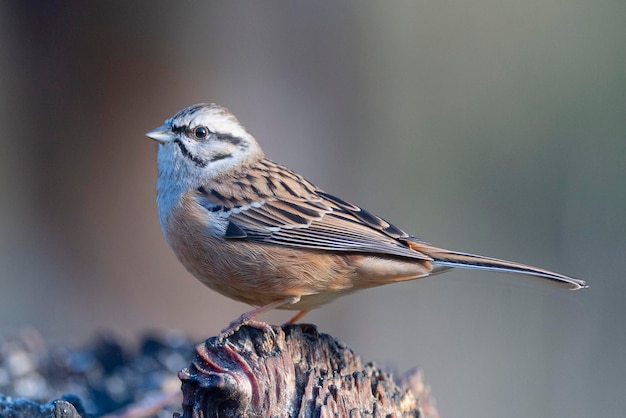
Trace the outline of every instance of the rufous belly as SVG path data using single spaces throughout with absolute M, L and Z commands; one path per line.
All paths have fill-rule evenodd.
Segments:
M 361 289 L 399 281 L 404 281 L 428 275 L 433 268 L 428 262 L 373 255 L 298 248 L 250 242 L 243 239 L 225 239 L 211 235 L 206 210 L 193 201 L 184 199 L 178 207 L 167 217 L 166 238 L 179 259 L 189 272 L 210 288 L 230 298 L 256 306 L 262 306 L 292 296 L 299 296 L 301 301 L 281 308 L 295 310 L 312 309 L 345 294 Z

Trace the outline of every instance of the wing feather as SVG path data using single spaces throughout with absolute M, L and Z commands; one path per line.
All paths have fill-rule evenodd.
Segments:
M 390 255 L 422 260 L 432 260 L 429 256 L 412 249 L 407 242 L 413 238 L 385 220 L 354 205 L 320 190 L 297 174 L 268 160 L 264 160 L 248 168 L 245 174 L 228 176 L 212 187 L 206 185 L 197 190 L 197 200 L 208 210 L 214 212 L 219 208 L 221 216 L 228 218 L 230 231 L 237 232 L 225 238 L 234 238 L 269 244 L 330 251 L 364 252 L 373 254 Z

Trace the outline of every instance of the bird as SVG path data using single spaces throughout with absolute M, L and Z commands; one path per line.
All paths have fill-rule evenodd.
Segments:
M 541 279 L 573 290 L 588 287 L 585 281 L 533 266 L 438 247 L 421 240 L 365 209 L 324 191 L 295 172 L 267 158 L 257 141 L 228 109 L 213 103 L 200 103 L 180 110 L 158 127 L 145 134 L 158 143 L 157 205 L 161 228 L 166 241 L 185 268 L 203 284 L 225 296 L 255 307 L 232 322 L 226 330 L 257 322 L 255 317 L 272 309 L 282 309 L 299 311 L 288 323 L 295 323 L 310 311 L 344 295 L 363 289 L 432 276 L 454 268 L 476 269 L 513 273 Z

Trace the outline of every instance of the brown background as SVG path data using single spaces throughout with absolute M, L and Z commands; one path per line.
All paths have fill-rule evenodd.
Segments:
M 588 279 L 592 286 L 588 291 L 571 292 L 505 275 L 465 271 L 358 293 L 318 310 L 305 318 L 355 347 L 365 358 L 402 371 L 418 364 L 424 368 L 444 417 L 557 417 L 622 416 L 626 406 L 626 331 L 626 282 L 621 264 L 626 254 L 626 4 L 622 1 L 482 1 L 418 2 L 124 2 L 3 2 L 0 6 L 0 142 L 0 336 L 31 325 L 51 340 L 84 343 L 99 330 L 112 330 L 127 336 L 150 329 L 182 329 L 200 339 L 216 333 L 247 307 L 205 289 L 183 270 L 162 239 L 155 208 L 156 145 L 142 135 L 184 106 L 210 100 L 229 107 L 261 142 L 268 156 L 296 170 L 325 189 L 384 216 L 419 237 L 442 246 L 531 263 Z M 286 320 L 290 313 L 276 311 L 264 318 L 276 323 Z

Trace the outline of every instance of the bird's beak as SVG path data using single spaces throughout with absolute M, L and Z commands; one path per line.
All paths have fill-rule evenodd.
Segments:
M 150 138 L 161 143 L 166 143 L 174 140 L 174 136 L 172 134 L 170 127 L 166 124 L 147 132 L 146 135 Z

